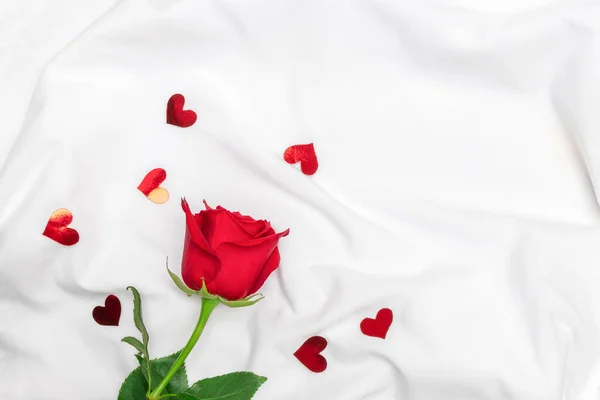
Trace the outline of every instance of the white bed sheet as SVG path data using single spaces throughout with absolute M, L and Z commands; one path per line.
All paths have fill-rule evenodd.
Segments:
M 171 0 L 125 1 L 9 1 L 0 4 L 0 395 L 17 400 L 112 400 L 136 360 L 119 338 L 134 333 L 128 284 L 141 290 L 153 355 L 168 355 L 188 340 L 199 305 L 181 294 L 165 275 L 164 258 L 180 263 L 185 221 L 177 198 L 185 196 L 197 211 L 203 200 L 270 220 L 277 231 L 290 227 L 291 235 L 281 241 L 282 266 L 262 290 L 267 300 L 246 310 L 218 309 L 187 364 L 190 380 L 246 368 L 269 378 L 255 399 L 408 400 L 600 400 L 600 235 L 598 209 L 592 183 L 598 175 L 598 73 L 600 4 L 596 1 L 354 0 L 217 1 Z M 62 206 L 71 209 L 81 241 L 66 248 L 41 235 L 50 214 Z M 328 369 L 319 375 L 309 372 L 291 354 L 311 335 L 326 336 Z M 321 167 L 311 178 L 283 161 L 282 153 L 290 144 L 314 142 Z M 151 203 L 135 189 L 145 174 L 155 167 L 165 168 L 171 200 L 161 206 Z M 183 93 L 199 121 L 187 130 L 165 124 L 165 103 L 173 93 Z M 357 324 L 383 307 L 391 307 L 396 318 L 385 341 L 362 336 Z M 119 328 L 98 327 L 89 314 L 111 292 L 124 302 Z

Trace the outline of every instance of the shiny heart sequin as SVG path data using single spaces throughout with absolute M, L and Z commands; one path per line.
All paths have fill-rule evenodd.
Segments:
M 361 321 L 360 328 L 362 333 L 368 336 L 380 338 L 384 340 L 393 321 L 393 312 L 388 308 L 384 308 L 379 310 L 375 318 L 366 318 Z
M 319 373 L 325 371 L 327 367 L 327 360 L 320 354 L 327 346 L 327 340 L 320 336 L 313 336 L 305 341 L 293 355 L 307 368 L 312 372 Z
M 71 246 L 79 242 L 79 233 L 74 229 L 67 227 L 71 223 L 73 219 L 72 213 L 67 209 L 62 208 L 55 211 L 51 215 L 44 231 L 43 235 L 65 246 Z
M 164 204 L 169 198 L 169 192 L 164 188 L 160 187 L 160 185 L 166 178 L 166 171 L 161 168 L 157 168 L 150 171 L 144 178 L 138 187 L 138 190 L 143 193 L 146 197 L 152 201 L 157 204 Z
M 192 110 L 183 110 L 185 99 L 183 95 L 179 94 L 173 94 L 169 100 L 167 105 L 166 116 L 166 120 L 167 124 L 169 124 L 181 127 L 189 127 L 193 125 L 196 121 L 197 117 L 196 113 Z
M 118 326 L 119 324 L 121 313 L 121 305 L 120 301 L 117 297 L 113 295 L 109 295 L 105 300 L 105 306 L 98 306 L 93 309 L 92 315 L 94 319 L 99 325 L 108 326 Z
M 284 153 L 284 159 L 287 163 L 292 164 L 300 162 L 301 171 L 307 175 L 312 175 L 318 170 L 318 162 L 313 143 L 305 144 L 294 145 L 287 148 Z

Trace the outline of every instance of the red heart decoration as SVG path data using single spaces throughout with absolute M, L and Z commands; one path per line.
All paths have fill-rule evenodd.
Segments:
M 301 163 L 301 170 L 304 174 L 309 175 L 313 175 L 317 171 L 318 167 L 318 162 L 314 148 L 313 142 L 309 144 L 304 144 L 294 145 L 287 148 L 284 153 L 284 159 L 287 163 L 292 164 L 299 162 Z
M 79 233 L 74 229 L 67 227 L 72 221 L 73 217 L 71 212 L 67 209 L 62 208 L 55 211 L 51 215 L 44 231 L 43 235 L 57 242 L 66 246 L 71 246 L 79 242 Z
M 105 300 L 105 306 L 98 306 L 93 309 L 92 315 L 94 319 L 99 325 L 108 326 L 118 326 L 119 324 L 121 313 L 121 305 L 120 301 L 117 297 L 113 295 L 109 295 Z
M 293 355 L 306 367 L 311 371 L 317 373 L 325 371 L 327 367 L 327 360 L 320 354 L 327 346 L 327 340 L 320 336 L 313 336 L 305 341 Z
M 361 321 L 360 328 L 362 333 L 368 336 L 377 337 L 384 340 L 392 323 L 393 319 L 393 312 L 388 308 L 384 308 L 379 310 L 377 314 L 375 319 L 370 318 L 366 318 Z
M 154 202 L 158 204 L 162 204 L 166 202 L 169 197 L 169 192 L 164 188 L 160 187 L 160 185 L 166 178 L 166 171 L 161 168 L 157 168 L 150 171 L 144 178 L 138 187 L 138 190 L 142 192 L 149 199 Z
M 181 127 L 189 127 L 193 125 L 196 121 L 197 117 L 196 113 L 192 110 L 183 110 L 185 99 L 183 95 L 179 94 L 175 94 L 170 97 L 167 105 L 166 116 L 167 124 L 169 124 Z

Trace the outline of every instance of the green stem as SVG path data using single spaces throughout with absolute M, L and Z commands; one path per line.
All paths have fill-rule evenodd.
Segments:
M 183 365 L 186 359 L 196 344 L 203 331 L 206 324 L 212 312 L 219 303 L 218 299 L 203 298 L 201 311 L 198 322 L 190 338 L 178 357 L 167 373 L 161 381 L 148 397 L 148 400 L 154 400 L 160 398 L 161 394 L 175 374 Z

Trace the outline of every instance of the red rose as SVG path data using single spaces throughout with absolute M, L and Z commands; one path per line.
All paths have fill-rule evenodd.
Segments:
M 182 198 L 182 207 L 186 215 L 186 233 L 182 263 L 182 277 L 186 285 L 193 290 L 200 290 L 204 278 L 208 292 L 228 300 L 237 300 L 256 293 L 262 286 L 271 273 L 279 267 L 280 257 L 277 245 L 280 238 L 288 235 L 289 229 L 277 234 L 268 221 L 255 219 L 225 209 L 220 206 L 214 209 L 204 202 L 206 209 L 197 214 L 192 213 L 186 200 Z

